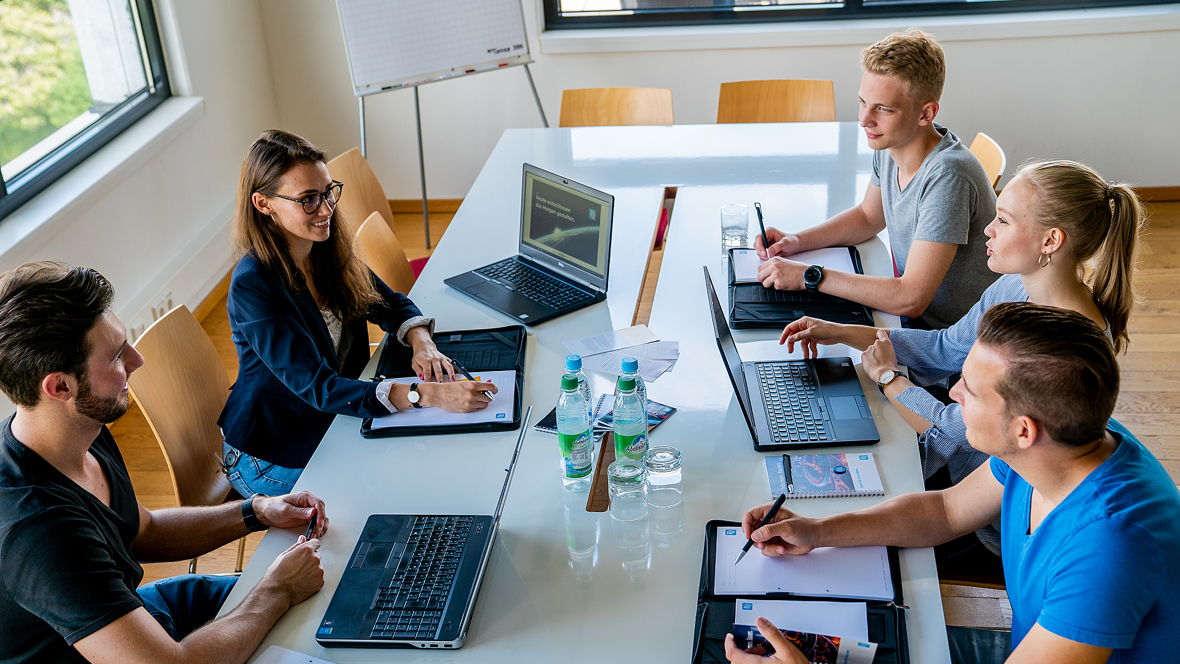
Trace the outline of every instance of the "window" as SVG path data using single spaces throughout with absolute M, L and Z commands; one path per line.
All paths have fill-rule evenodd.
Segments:
M 0 0 L 0 220 L 37 194 L 170 96 L 151 0 Z
M 1002 12 L 1165 4 L 1175 0 L 543 0 L 546 29 L 596 28 L 776 21 L 861 19 L 914 16 L 980 14 Z

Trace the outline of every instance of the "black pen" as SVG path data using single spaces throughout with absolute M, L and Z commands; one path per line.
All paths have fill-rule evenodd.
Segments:
M 769 247 L 770 245 L 767 237 L 763 219 L 762 209 L 759 202 L 755 202 L 754 204 L 756 211 L 762 237 L 764 244 L 764 248 L 769 258 Z
M 317 523 L 317 512 L 313 507 L 311 518 L 309 522 L 304 536 L 305 540 L 310 540 L 313 532 L 315 530 Z
M 785 492 L 778 497 L 770 509 L 763 518 L 755 530 L 759 529 L 766 525 L 776 514 L 783 504 L 786 498 Z M 735 566 L 746 554 L 753 544 L 753 539 L 749 538 L 734 562 Z
M 790 454 L 782 454 L 787 493 L 793 494 L 793 477 Z
M 450 361 L 454 367 L 458 369 L 464 377 L 473 382 L 479 382 L 460 364 L 451 358 Z M 491 400 L 495 399 L 494 395 L 490 391 L 484 390 L 480 391 Z

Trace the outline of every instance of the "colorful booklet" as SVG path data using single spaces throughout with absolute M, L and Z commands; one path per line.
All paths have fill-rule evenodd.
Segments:
M 603 433 L 613 428 L 613 413 L 614 395 L 606 394 L 600 396 L 595 405 L 592 428 L 596 439 Z M 676 412 L 675 408 L 649 400 L 647 404 L 647 415 L 649 431 L 654 429 L 671 415 Z M 533 426 L 538 431 L 556 434 L 556 410 L 555 408 Z
M 766 457 L 766 463 L 772 498 L 784 493 L 789 498 L 807 498 L 861 496 L 884 496 L 884 490 L 873 453 L 854 453 L 849 454 L 786 455 Z
M 771 621 L 789 641 L 793 644 L 814 664 L 872 664 L 878 645 L 869 641 L 867 607 L 863 602 L 838 602 L 738 599 L 735 604 L 735 612 L 733 632 L 738 644 L 746 647 L 761 646 L 774 650 L 768 641 L 756 626 L 756 618 L 761 616 Z

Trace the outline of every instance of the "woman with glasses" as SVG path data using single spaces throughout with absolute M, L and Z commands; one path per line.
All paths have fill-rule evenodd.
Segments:
M 225 440 L 223 464 L 231 485 L 244 496 L 288 494 L 337 413 L 368 418 L 411 408 L 435 407 L 454 412 L 469 412 L 485 408 L 490 401 L 480 390 L 497 390 L 488 383 L 454 382 L 453 367 L 432 342 L 433 319 L 425 317 L 407 297 L 388 288 L 354 254 L 351 232 L 335 209 L 344 185 L 329 178 L 324 152 L 297 135 L 269 129 L 250 148 L 242 166 L 233 233 L 235 248 L 241 257 L 233 272 L 228 298 L 229 321 L 239 360 L 239 376 L 219 420 Z M 422 382 L 409 385 L 357 380 L 370 357 L 366 321 L 372 322 L 413 350 L 413 368 Z

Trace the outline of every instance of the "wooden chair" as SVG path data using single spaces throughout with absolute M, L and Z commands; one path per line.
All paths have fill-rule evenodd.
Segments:
M 822 122 L 836 121 L 833 82 L 825 80 L 760 80 L 723 83 L 720 88 L 717 123 Z
M 656 88 L 592 88 L 568 90 L 563 91 L 559 123 L 560 127 L 612 126 L 632 125 L 673 125 L 672 90 Z
M 379 213 L 373 212 L 356 231 L 356 249 L 359 257 L 384 283 L 397 292 L 408 293 L 416 281 L 416 277 L 402 247 L 395 234 L 383 223 Z
M 379 181 L 370 166 L 357 148 L 353 148 L 329 161 L 327 165 L 331 178 L 346 184 L 337 207 L 354 232 L 358 226 L 374 212 L 378 212 L 392 232 L 395 228 L 394 220 L 388 200 Z
M 993 188 L 997 186 L 1006 166 L 1006 155 L 997 142 L 984 133 L 980 132 L 976 135 L 969 149 L 977 158 L 983 166 L 991 182 Z
M 145 357 L 145 364 L 128 378 L 130 390 L 157 440 L 166 461 L 177 502 L 181 506 L 219 505 L 231 499 L 239 499 L 221 469 L 223 439 L 217 421 L 229 395 L 230 387 L 228 376 L 214 345 L 186 306 L 182 305 L 170 311 L 146 329 L 136 342 L 136 348 Z M 245 542 L 244 537 L 239 541 L 236 574 L 242 571 Z M 197 558 L 190 561 L 190 573 L 195 573 Z

